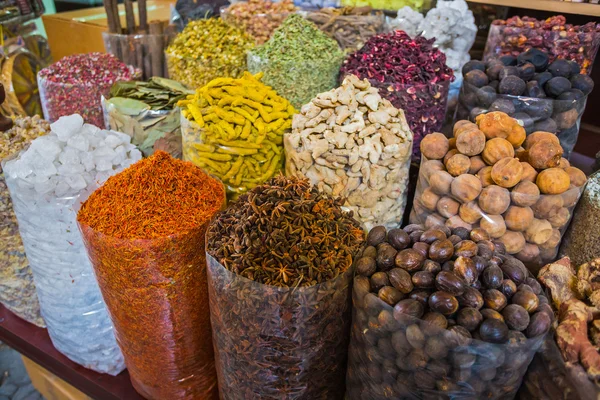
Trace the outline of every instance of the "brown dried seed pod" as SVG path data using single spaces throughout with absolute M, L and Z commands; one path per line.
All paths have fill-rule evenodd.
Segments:
M 510 329 L 518 331 L 524 331 L 528 326 L 530 322 L 530 317 L 528 312 L 524 308 L 519 305 L 515 304 L 511 304 L 502 309 L 502 314 L 507 325 Z
M 435 279 L 435 286 L 438 290 L 450 293 L 454 296 L 459 296 L 463 294 L 465 290 L 468 286 L 466 282 L 454 273 L 446 271 L 442 271 L 438 273 Z
M 453 176 L 458 176 L 462 174 L 465 174 L 469 172 L 471 166 L 469 157 L 462 154 L 457 154 L 448 159 L 446 165 L 447 171 Z
M 438 171 L 443 171 L 445 170 L 445 166 L 443 164 L 440 160 L 427 160 L 426 162 L 425 160 L 420 170 L 420 174 L 425 177 L 425 178 L 428 182 L 433 174 Z
M 459 176 L 454 179 L 451 185 L 451 192 L 454 197 L 462 203 L 466 203 L 476 199 L 479 195 L 482 189 L 482 185 L 480 180 L 476 177 L 468 174 L 464 174 Z
M 386 240 L 387 230 L 385 227 L 380 225 L 381 226 L 376 226 L 372 228 L 369 232 L 367 236 L 367 244 L 370 246 L 377 246 L 382 243 Z
M 486 166 L 486 165 L 481 156 L 472 156 L 474 157 L 470 157 L 470 168 L 468 172 L 468 173 L 473 175 L 477 174 L 480 170 Z
M 419 241 L 427 244 L 431 244 L 437 240 L 444 240 L 447 238 L 446 233 L 436 227 L 427 230 L 422 233 L 420 238 Z
M 511 299 L 511 303 L 519 305 L 530 313 L 534 313 L 537 309 L 539 304 L 539 300 L 537 295 L 531 291 L 525 290 L 520 290 L 515 293 Z
M 481 228 L 487 231 L 491 238 L 501 238 L 506 232 L 507 228 L 504 220 L 502 216 L 498 215 L 487 214 L 482 217 L 479 223 Z
M 418 242 L 414 244 L 413 243 L 412 249 L 416 250 L 418 252 L 425 258 L 426 258 L 430 247 L 427 243 L 422 242 Z
M 454 253 L 454 247 L 450 241 L 446 239 L 433 242 L 429 248 L 428 256 L 432 260 L 436 262 L 442 263 L 446 261 L 451 259 Z
M 391 285 L 390 284 L 388 276 L 386 272 L 375 272 L 370 278 L 370 282 L 372 290 L 377 291 L 382 287 L 387 286 Z
M 510 142 L 505 139 L 501 138 L 495 138 L 488 141 L 485 145 L 485 147 L 482 153 L 482 158 L 485 163 L 489 165 L 494 165 L 499 161 L 504 158 L 514 158 L 515 153 L 514 148 Z
M 567 224 L 571 216 L 571 215 L 568 209 L 564 207 L 561 207 L 556 214 L 548 218 L 548 220 L 554 228 L 561 228 Z
M 389 280 L 392 286 L 402 293 L 409 294 L 414 288 L 410 274 L 406 270 L 399 268 L 393 268 L 387 272 Z
M 453 216 L 458 214 L 459 209 L 460 205 L 457 201 L 449 197 L 442 197 L 437 203 L 436 208 L 437 212 L 445 218 L 449 218 Z
M 545 242 L 544 243 L 539 245 L 540 248 L 548 250 L 553 249 L 555 249 L 560 245 L 561 237 L 560 231 L 557 229 L 553 229 L 549 239 Z M 538 250 L 538 254 L 539 256 L 539 252 Z
M 415 287 L 422 289 L 427 289 L 434 288 L 435 281 L 435 277 L 431 272 L 425 271 L 418 271 L 413 274 L 412 278 L 412 282 Z
M 416 318 L 420 318 L 424 313 L 424 306 L 419 302 L 415 300 L 411 299 L 403 299 L 397 303 L 394 307 L 393 313 L 394 317 L 397 321 L 402 323 L 406 320 L 405 316 L 408 316 Z
M 472 287 L 467 287 L 462 295 L 457 297 L 457 301 L 458 300 L 461 307 L 472 307 L 478 309 L 484 306 L 484 300 L 482 295 L 480 291 Z
M 476 308 L 467 307 L 462 309 L 458 312 L 457 319 L 457 324 L 463 327 L 472 332 L 476 330 L 479 326 L 483 320 L 483 316 L 481 314 Z
M 490 185 L 482 190 L 478 200 L 478 205 L 484 213 L 491 214 L 503 214 L 507 210 L 510 205 L 511 199 L 510 192 L 505 188 L 495 185 Z
M 428 301 L 429 306 L 432 311 L 441 313 L 446 316 L 454 314 L 458 309 L 459 304 L 457 300 L 454 296 L 449 293 L 442 291 L 437 291 L 430 295 Z
M 483 212 L 476 201 L 472 201 L 467 203 L 462 204 L 459 208 L 459 215 L 463 221 L 469 224 L 474 224 L 480 220 L 483 214 Z
M 551 317 L 549 316 L 547 312 L 538 312 L 531 316 L 531 320 L 529 325 L 525 332 L 526 336 L 529 338 L 537 337 L 547 332 L 550 328 L 552 321 Z
M 569 167 L 564 168 L 564 170 L 568 175 L 570 179 L 571 184 L 577 187 L 581 187 L 586 183 L 587 179 L 587 178 L 584 172 L 579 169 L 578 168 L 569 166 Z
M 507 254 L 515 254 L 521 251 L 524 247 L 526 242 L 525 238 L 521 232 L 517 232 L 509 230 L 507 230 L 504 235 L 499 238 L 500 242 L 504 244 L 506 248 Z
M 478 278 L 479 274 L 474 262 L 471 258 L 464 257 L 458 256 L 454 263 L 453 273 L 461 279 L 467 283 L 467 285 L 472 285 Z
M 387 239 L 389 243 L 393 247 L 397 250 L 403 250 L 409 246 L 411 241 L 409 235 L 404 230 L 400 229 L 391 229 L 387 235 Z
M 435 193 L 430 189 L 432 188 L 426 188 L 421 194 L 419 198 L 419 202 L 422 206 L 431 211 L 435 211 L 437 203 L 440 198 L 440 196 Z
M 395 288 L 390 286 L 385 286 L 378 290 L 378 297 L 389 305 L 394 306 L 398 302 L 404 298 L 403 294 Z
M 441 267 L 440 263 L 439 263 L 429 259 L 424 262 L 422 269 L 424 271 L 430 272 L 431 274 L 436 275 L 441 271 Z M 431 246 L 430 249 L 431 251 Z
M 435 132 L 424 136 L 421 142 L 420 147 L 422 155 L 429 159 L 442 159 L 449 149 L 449 143 L 447 137 L 441 133 Z
M 507 305 L 507 300 L 505 296 L 499 290 L 495 289 L 488 289 L 483 292 L 484 304 L 486 308 L 489 308 L 499 312 Z
M 521 178 L 521 182 L 525 181 L 529 181 L 533 183 L 535 183 L 538 173 L 535 168 L 531 166 L 532 165 L 527 162 L 520 161 L 521 165 L 523 169 L 522 177 Z
M 395 259 L 395 263 L 396 267 L 402 268 L 408 271 L 415 271 L 420 269 L 425 259 L 421 253 L 414 249 L 406 249 L 397 253 Z
M 479 154 L 483 151 L 486 144 L 486 137 L 482 131 L 473 129 L 460 134 L 456 139 L 456 147 L 460 153 L 469 156 L 475 156 Z
M 434 312 L 428 312 L 423 316 L 422 320 L 427 322 L 432 325 L 436 326 L 442 329 L 446 329 L 448 326 L 448 322 L 445 316 L 440 313 Z
M 504 317 L 497 311 L 487 308 L 486 309 L 479 310 L 484 318 L 485 319 L 494 319 L 499 321 L 504 322 Z
M 547 220 L 539 219 L 534 218 L 525 233 L 525 238 L 528 242 L 533 243 L 539 245 L 543 244 L 549 240 L 552 234 L 553 229 L 551 224 Z
M 511 193 L 511 197 L 512 201 L 515 205 L 523 207 L 532 206 L 538 201 L 540 197 L 540 193 L 539 189 L 535 183 L 527 181 L 522 181 L 513 188 Z
M 451 185 L 454 178 L 446 171 L 438 171 L 433 173 L 430 177 L 429 182 L 431 189 L 435 193 L 441 195 L 445 195 L 450 193 Z
M 537 142 L 528 149 L 528 161 L 535 169 L 543 169 L 557 167 L 559 166 L 563 151 L 562 147 L 554 141 L 546 139 L 542 139 Z
M 568 190 L 570 183 L 570 179 L 568 174 L 563 170 L 559 168 L 548 168 L 548 169 L 541 171 L 538 175 L 536 179 L 536 183 L 539 188 L 541 193 L 546 194 L 559 194 L 563 193 Z
M 491 173 L 492 173 L 492 166 L 488 166 L 483 168 L 478 172 L 476 176 L 479 178 L 483 188 L 495 184 L 495 182 L 493 181 Z
M 534 145 L 538 142 L 542 140 L 549 140 L 554 142 L 560 146 L 560 142 L 556 135 L 548 132 L 541 131 L 537 131 L 528 135 L 524 143 L 524 147 L 527 151 Z
M 458 257 L 465 257 L 470 258 L 478 255 L 479 248 L 477 244 L 471 240 L 465 239 L 455 245 L 454 250 L 454 254 Z
M 360 275 L 369 277 L 370 276 L 374 273 L 376 272 L 376 263 L 374 258 L 368 257 L 361 257 L 357 262 L 356 267 L 357 273 Z
M 531 208 L 529 207 L 510 206 L 504 215 L 504 218 L 507 228 L 514 231 L 525 231 L 534 219 L 534 214 Z
M 504 279 L 501 284 L 500 288 L 499 289 L 506 297 L 508 299 L 512 298 L 512 297 L 517 291 L 517 286 L 513 280 L 509 279 Z
M 496 162 L 492 168 L 492 178 L 497 185 L 507 188 L 511 188 L 520 182 L 522 175 L 523 169 L 518 159 L 507 157 Z

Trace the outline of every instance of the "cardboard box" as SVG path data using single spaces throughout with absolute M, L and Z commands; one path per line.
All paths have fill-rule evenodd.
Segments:
M 23 356 L 22 357 L 23 361 L 32 383 L 36 390 L 47 400 L 93 400 L 69 384 L 48 371 L 34 362 Z
M 42 18 L 47 35 L 49 44 L 54 61 L 59 61 L 62 57 L 73 54 L 92 52 L 106 52 L 101 33 L 107 31 L 108 21 L 103 7 L 72 11 L 50 15 L 44 15 Z M 148 21 L 170 21 L 170 7 L 175 1 L 163 0 L 147 0 Z M 119 4 L 119 13 L 122 27 L 126 26 L 124 6 Z M 133 3 L 137 25 L 139 22 L 137 12 L 137 3 Z

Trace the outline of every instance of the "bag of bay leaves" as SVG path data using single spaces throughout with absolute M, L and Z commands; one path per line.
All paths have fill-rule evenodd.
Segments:
M 176 102 L 195 92 L 177 81 L 159 77 L 153 77 L 148 81 L 117 82 L 113 85 L 108 98 L 102 98 L 102 105 L 104 114 L 105 124 L 109 129 L 125 133 L 132 137 L 132 143 L 137 146 L 145 156 L 150 156 L 157 150 L 162 150 L 179 159 L 182 154 L 181 145 L 180 112 Z

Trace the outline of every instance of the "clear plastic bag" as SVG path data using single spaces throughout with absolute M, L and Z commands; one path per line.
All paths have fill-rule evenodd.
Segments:
M 140 70 L 142 74 L 142 78 L 146 80 L 154 76 L 163 77 L 167 77 L 167 71 L 164 51 L 169 43 L 169 36 L 165 34 L 136 34 L 128 35 L 103 32 L 102 35 L 106 52 L 114 55 L 126 64 Z
M 106 128 L 127 134 L 132 137 L 132 144 L 136 145 L 145 156 L 149 156 L 153 154 L 157 146 L 170 153 L 173 157 L 180 158 L 182 153 L 181 146 L 181 118 L 180 111 L 177 107 L 171 110 L 146 110 L 135 114 L 123 112 L 108 100 L 102 97 L 102 106 Z M 161 146 L 163 141 L 172 145 L 165 148 Z
M 456 120 L 467 119 L 474 121 L 476 116 L 491 111 L 501 111 L 516 119 L 520 120 L 527 134 L 537 131 L 544 131 L 556 134 L 559 139 L 566 158 L 570 155 L 577 141 L 581 120 L 587 101 L 587 95 L 577 100 L 558 100 L 547 98 L 537 98 L 522 96 L 515 96 L 491 93 L 464 82 L 461 88 L 459 96 L 459 104 L 457 109 Z
M 112 325 L 77 226 L 76 215 L 81 201 L 87 197 L 95 187 L 90 185 L 76 196 L 59 198 L 39 195 L 34 191 L 20 186 L 18 178 L 11 178 L 5 160 L 3 166 L 15 213 L 19 222 L 19 229 L 34 278 L 42 314 L 48 328 L 48 332 L 55 348 L 73 361 L 87 368 L 112 375 L 117 375 L 125 368 L 123 357 L 115 339 Z
M 347 399 L 352 400 L 415 399 L 459 398 L 464 399 L 509 399 L 514 397 L 530 362 L 543 341 L 544 335 L 523 341 L 510 340 L 505 344 L 495 344 L 467 338 L 405 314 L 400 314 L 401 318 L 395 319 L 394 309 L 355 281 L 353 288 L 353 316 L 347 378 Z
M 40 307 L 32 274 L 19 233 L 17 220 L 12 209 L 12 201 L 0 166 L 0 214 L 3 218 L 0 222 L 0 302 L 9 310 L 24 320 L 41 327 L 46 327 L 45 323 L 40 313 Z
M 221 399 L 335 399 L 342 399 L 345 391 L 344 378 L 346 367 L 348 339 L 350 320 L 350 287 L 353 271 L 352 267 L 337 278 L 315 286 L 296 288 L 284 288 L 266 285 L 249 280 L 229 271 L 207 253 L 210 306 L 214 344 Z
M 597 400 L 600 396 L 600 388 L 589 379 L 587 373 L 581 365 L 569 364 L 565 363 L 553 335 L 548 335 L 540 350 L 535 356 L 527 371 L 518 394 L 520 400 Z
M 470 230 L 479 227 L 487 231 L 492 240 L 498 240 L 505 244 L 508 253 L 523 261 L 532 272 L 536 273 L 539 268 L 556 258 L 562 237 L 567 227 L 583 188 L 573 186 L 562 194 L 555 195 L 533 194 L 518 185 L 508 189 L 502 188 L 494 184 L 476 187 L 465 181 L 460 183 L 446 172 L 446 167 L 438 160 L 429 160 L 423 157 L 421 163 L 415 198 L 410 217 L 411 223 L 423 223 L 428 228 L 439 224 L 451 227 L 462 226 Z M 467 173 L 460 176 L 475 175 L 477 182 L 485 178 L 483 169 L 474 174 Z M 514 215 L 509 209 L 514 206 Z M 477 193 L 473 200 L 468 200 Z
M 229 198 L 233 199 L 271 178 L 282 169 L 284 160 L 283 145 L 273 142 L 269 136 L 259 145 L 248 142 L 248 148 L 240 151 L 249 150 L 248 154 L 243 153 L 231 156 L 229 160 L 220 159 L 226 154 L 217 154 L 214 150 L 227 145 L 219 143 L 220 137 L 209 135 L 196 123 L 187 119 L 182 114 L 181 121 L 183 159 L 193 163 L 219 179 L 224 183 Z M 258 150 L 258 152 L 251 151 L 254 149 Z M 256 149 L 257 145 L 261 148 Z
M 217 383 L 211 335 L 204 247 L 206 224 L 188 233 L 149 240 L 137 239 L 119 239 L 102 234 L 85 225 L 79 226 L 101 290 L 114 325 L 116 338 L 124 355 L 133 386 L 140 394 L 149 399 L 211 399 L 217 397 Z

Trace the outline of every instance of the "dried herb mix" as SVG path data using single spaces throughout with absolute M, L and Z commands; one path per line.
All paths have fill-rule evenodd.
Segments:
M 420 158 L 419 147 L 421 139 L 427 134 L 440 130 L 444 119 L 450 81 L 454 81 L 454 74 L 446 64 L 446 55 L 432 46 L 436 38 L 427 39 L 421 36 L 412 39 L 404 32 L 399 30 L 389 34 L 382 34 L 371 37 L 360 50 L 349 56 L 344 62 L 340 71 L 340 80 L 349 74 L 354 74 L 361 79 L 366 78 L 397 108 L 404 110 L 414 135 L 413 151 L 415 158 Z
M 184 158 L 201 167 L 225 183 L 228 195 L 232 199 L 273 177 L 283 166 L 283 134 L 290 129 L 295 110 L 288 101 L 280 96 L 273 90 L 261 82 L 262 74 L 252 75 L 246 71 L 241 79 L 225 78 L 218 78 L 210 82 L 186 100 L 179 103 L 183 110 L 182 130 Z
M 158 151 L 154 155 L 135 164 L 128 169 L 110 179 L 82 205 L 78 218 L 89 255 L 95 270 L 99 285 L 114 323 L 116 335 L 123 352 L 133 385 L 139 393 L 150 399 L 195 398 L 211 398 L 217 392 L 206 288 L 206 262 L 203 250 L 207 222 L 224 205 L 225 195 L 222 184 L 190 163 L 174 159 L 164 152 Z
M 250 399 L 281 398 L 312 399 L 341 399 L 344 392 L 344 378 L 349 326 L 349 286 L 353 271 L 351 266 L 364 241 L 364 233 L 350 214 L 341 210 L 342 199 L 332 199 L 320 194 L 305 180 L 281 175 L 243 195 L 228 209 L 220 213 L 209 227 L 207 235 L 207 252 L 211 317 L 221 395 L 223 399 Z
M 239 77 L 246 69 L 246 52 L 254 47 L 254 39 L 238 27 L 231 26 L 219 19 L 211 18 L 206 19 L 190 21 L 181 33 L 177 35 L 173 42 L 166 50 L 166 55 L 169 77 L 192 87 L 199 87 L 203 86 L 213 79 L 220 77 Z
M 248 52 L 248 70 L 252 73 L 264 72 L 264 83 L 273 87 L 277 93 L 290 101 L 294 107 L 299 108 L 317 94 L 331 89 L 336 86 L 340 66 L 343 60 L 343 53 L 336 41 L 330 38 L 315 25 L 295 13 L 289 16 L 266 43 Z

